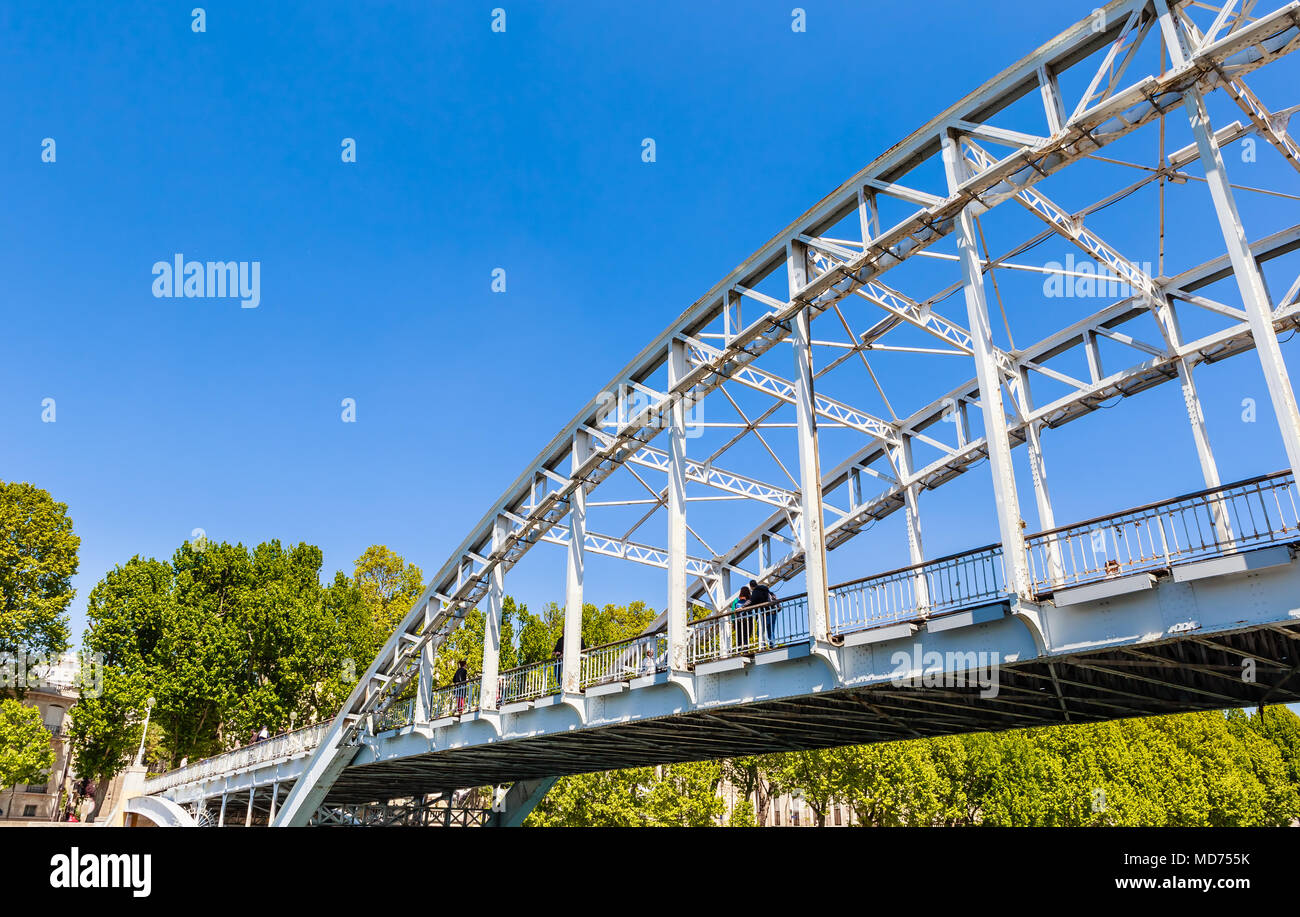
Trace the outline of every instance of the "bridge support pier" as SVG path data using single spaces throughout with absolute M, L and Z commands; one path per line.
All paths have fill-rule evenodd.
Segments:
M 435 647 L 434 640 L 426 640 L 421 650 L 413 718 L 416 723 L 425 723 L 430 722 L 433 702 Z M 424 612 L 424 626 L 426 635 L 435 617 L 434 603 L 440 601 L 431 596 L 425 603 Z
M 1005 573 L 1007 592 L 1027 598 L 1031 589 L 1021 517 L 1002 394 L 1002 371 L 996 360 L 974 223 L 979 203 L 973 200 L 961 210 L 955 233 L 960 261 L 993 486 Z M 942 153 L 950 192 L 956 193 L 967 178 L 967 168 L 956 136 L 949 130 L 942 135 Z
M 686 565 L 686 448 L 685 409 L 681 399 L 675 399 L 671 406 L 670 429 L 670 457 L 667 488 L 668 492 L 667 511 L 668 524 L 667 539 L 668 564 L 667 577 L 667 647 L 669 670 L 684 671 L 687 667 L 687 618 L 688 589 Z M 688 372 L 686 345 L 683 340 L 676 338 L 671 341 L 668 365 L 668 380 L 670 389 Z
M 481 669 L 480 710 L 496 710 L 498 706 L 499 659 L 504 591 L 504 567 L 498 562 L 491 570 L 487 599 L 488 606 L 485 617 L 484 639 Z M 493 556 L 501 551 L 506 535 L 505 520 L 499 516 L 494 520 L 493 533 L 491 543 Z
M 828 588 L 821 478 L 811 347 L 811 317 L 806 307 L 798 312 L 792 321 L 795 368 L 795 396 L 800 484 L 800 544 L 803 549 L 810 635 L 814 643 L 827 641 L 829 632 Z M 808 282 L 806 243 L 793 240 L 787 246 L 787 268 L 789 289 L 792 296 Z
M 487 823 L 487 827 L 520 827 L 527 816 L 542 800 L 558 778 L 554 777 L 545 777 L 518 781 L 513 784 L 502 801 L 499 810 L 495 810 Z
M 582 641 L 581 630 L 584 595 L 586 513 L 586 484 L 579 484 L 570 498 L 569 524 L 570 534 L 567 556 L 565 609 L 563 627 L 562 687 L 564 694 L 577 694 L 581 689 L 581 655 Z M 583 429 L 574 433 L 571 456 L 572 467 L 575 472 L 587 458 L 590 450 L 590 436 Z

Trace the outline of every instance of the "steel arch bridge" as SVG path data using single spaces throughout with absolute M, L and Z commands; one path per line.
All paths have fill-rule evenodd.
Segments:
M 894 145 L 780 231 L 652 339 L 532 460 L 443 564 L 333 720 L 153 778 L 145 788 L 225 824 L 228 803 L 244 824 L 517 823 L 558 775 L 650 763 L 1300 699 L 1300 564 L 1295 472 L 1300 469 L 1300 417 L 1278 337 L 1300 326 L 1300 223 L 1295 223 L 1300 151 L 1286 129 L 1296 98 L 1269 108 L 1246 83 L 1256 72 L 1299 74 L 1300 3 L 1115 0 L 1028 55 Z M 1041 434 L 1170 381 L 1179 384 L 1203 490 L 1065 525 L 1055 518 Z M 1290 467 L 1234 483 L 1221 482 L 1197 387 L 1197 367 L 1254 351 Z M 564 659 L 501 672 L 498 661 L 505 575 L 541 542 L 565 548 Z M 669 604 L 659 620 L 635 640 L 580 649 L 585 559 L 596 554 L 665 570 Z M 935 559 L 924 551 L 920 498 L 988 461 L 984 507 L 997 521 L 998 543 Z M 825 555 L 900 510 L 909 564 L 833 586 Z M 433 686 L 434 651 L 476 606 L 487 619 L 480 679 L 460 689 Z M 1159 195 L 1159 269 L 1106 238 L 1133 217 L 1144 192 Z M 1289 188 L 1250 188 L 1231 181 L 1223 148 L 1248 140 L 1280 164 Z M 1195 240 L 1211 257 L 1165 256 L 1166 194 L 1204 208 Z M 732 612 L 730 602 L 748 580 L 804 587 L 767 610 Z M 459 813 L 455 790 L 511 783 L 492 815 Z M 1049 240 L 1069 248 L 1088 270 L 1036 265 L 1018 259 Z M 1247 231 L 1237 201 L 1263 193 L 1280 225 Z M 1108 298 L 1055 302 L 1050 284 L 1100 283 Z M 1017 454 L 1030 470 L 1036 533 L 1014 471 Z M 995 697 L 975 678 L 989 657 L 998 676 Z M 1154 166 L 1126 159 L 1160 150 Z M 1260 674 L 1243 679 L 1243 658 Z M 414 701 L 397 701 L 415 681 Z

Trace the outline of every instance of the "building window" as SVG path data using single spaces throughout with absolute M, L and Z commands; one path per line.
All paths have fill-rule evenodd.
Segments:
M 45 795 L 48 791 L 48 784 L 33 785 L 29 784 L 25 791 L 29 793 Z
M 45 723 L 46 728 L 50 730 L 53 735 L 59 735 L 63 721 L 63 709 L 58 707 L 51 707 L 45 714 L 46 718 Z
M 24 805 L 23 817 L 35 817 L 37 813 L 37 809 L 36 805 Z
M 775 826 L 781 826 L 781 811 L 778 807 L 774 810 L 775 820 Z
M 835 808 L 835 820 L 834 822 L 836 826 L 842 826 L 842 807 L 837 805 Z

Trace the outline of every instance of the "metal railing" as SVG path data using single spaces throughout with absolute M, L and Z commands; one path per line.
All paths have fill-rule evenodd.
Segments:
M 519 702 L 559 693 L 561 689 L 562 663 L 561 659 L 549 659 L 544 661 L 521 666 L 501 672 L 501 682 L 499 696 L 501 704 Z
M 807 595 L 803 594 L 759 606 L 747 607 L 714 615 L 694 622 L 690 629 L 687 652 L 689 664 L 744 655 L 805 641 L 809 638 Z
M 1292 473 L 1284 471 L 1156 503 L 1110 516 L 1100 517 L 1030 536 L 1026 541 L 1033 587 L 1040 593 L 1140 572 L 1158 571 L 1188 562 L 1216 557 L 1270 544 L 1300 540 L 1300 521 Z
M 409 699 L 394 705 L 376 718 L 375 727 L 376 733 L 402 728 L 414 722 L 415 703 L 414 699 Z
M 430 698 L 429 718 L 431 721 L 451 716 L 455 716 L 479 710 L 482 683 L 478 679 L 472 678 L 462 685 L 450 685 L 433 691 Z
M 668 666 L 666 633 L 657 633 L 614 642 L 591 648 L 583 652 L 581 662 L 581 687 L 585 689 L 591 686 L 610 683 L 666 670 Z
M 981 603 L 996 601 L 1005 597 L 1005 582 L 1001 545 L 992 545 L 967 552 L 961 553 L 834 586 L 830 590 L 830 629 L 832 634 L 841 634 L 924 617 Z
M 306 755 L 315 750 L 333 725 L 327 721 L 284 733 L 244 747 L 220 754 L 146 780 L 143 793 L 150 795 L 178 786 L 243 770 L 259 765 Z

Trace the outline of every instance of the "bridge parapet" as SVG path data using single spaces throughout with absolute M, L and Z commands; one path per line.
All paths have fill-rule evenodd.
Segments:
M 1033 535 L 1026 540 L 1034 586 L 1040 595 L 1127 575 L 1171 569 L 1175 566 L 1270 545 L 1300 540 L 1300 522 L 1293 473 L 1281 471 L 1216 488 L 1211 488 L 1108 516 L 1104 516 Z
M 317 748 L 332 725 L 328 721 L 294 730 L 251 745 L 205 759 L 188 766 L 164 773 L 146 781 L 143 788 L 144 795 L 157 795 L 179 786 L 201 782 L 309 755 Z
M 831 632 L 840 635 L 873 627 L 922 619 L 934 614 L 1005 600 L 1007 593 L 1001 545 L 992 545 L 844 583 L 831 588 Z

